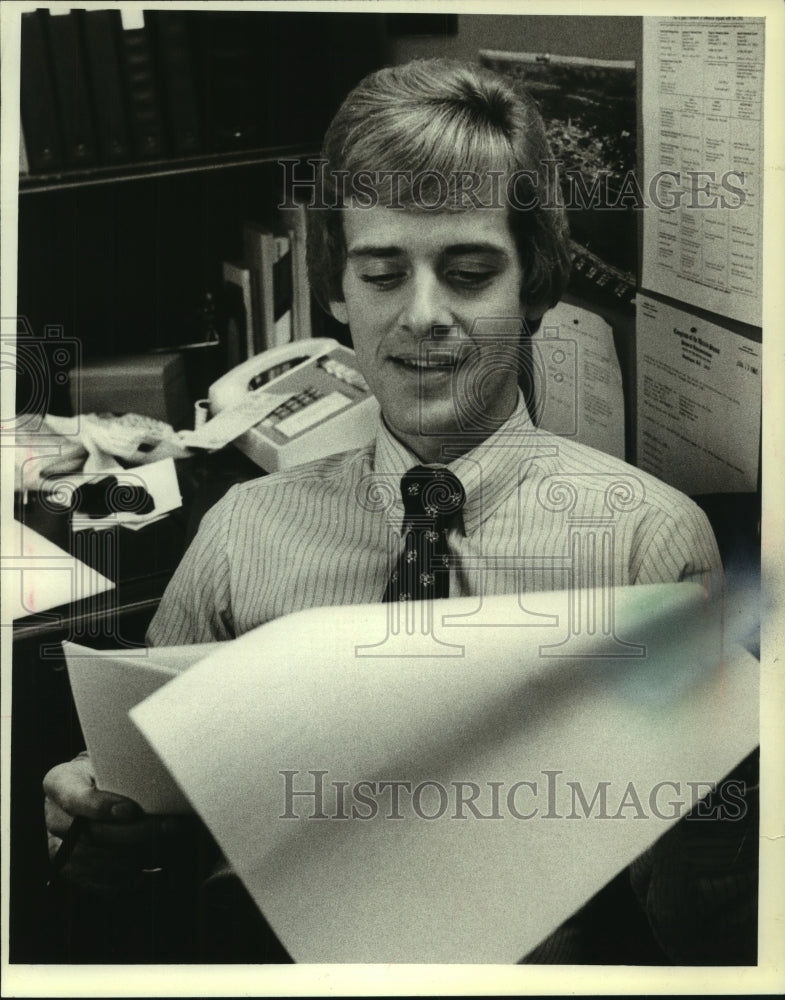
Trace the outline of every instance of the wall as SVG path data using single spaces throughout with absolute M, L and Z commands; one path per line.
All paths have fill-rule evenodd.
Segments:
M 411 36 L 390 40 L 389 61 L 400 64 L 411 59 L 437 56 L 461 59 L 475 59 L 480 48 L 491 48 L 621 60 L 640 59 L 642 18 L 630 17 L 524 15 L 473 15 L 458 15 L 458 33 L 453 36 Z

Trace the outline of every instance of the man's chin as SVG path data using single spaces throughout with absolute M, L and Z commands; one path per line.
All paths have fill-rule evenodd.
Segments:
M 461 420 L 451 408 L 448 412 L 441 408 L 435 411 L 428 407 L 424 407 L 414 418 L 401 421 L 392 420 L 385 414 L 385 421 L 393 434 L 417 452 L 418 448 L 413 446 L 415 442 L 427 448 L 430 441 L 436 447 L 442 442 L 463 438 L 472 434 L 472 427 L 465 421 Z
M 444 444 L 467 444 L 471 447 L 493 434 L 514 409 L 514 398 L 508 412 L 499 412 L 501 395 L 495 399 L 496 406 L 472 407 L 467 399 L 465 406 L 458 407 L 454 399 L 444 400 L 419 400 L 410 411 L 398 419 L 385 412 L 385 420 L 392 433 L 416 452 L 415 442 L 429 451 Z

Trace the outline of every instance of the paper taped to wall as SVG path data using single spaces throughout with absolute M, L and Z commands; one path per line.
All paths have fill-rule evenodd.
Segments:
M 692 496 L 705 493 L 756 491 L 758 478 L 761 408 L 761 345 L 678 308 L 639 295 L 636 323 L 638 388 L 637 454 L 639 467 Z

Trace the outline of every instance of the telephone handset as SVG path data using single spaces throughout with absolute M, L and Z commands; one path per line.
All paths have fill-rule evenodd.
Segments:
M 267 472 L 291 467 L 331 454 L 363 446 L 373 439 L 377 422 L 378 404 L 356 364 L 354 352 L 329 337 L 298 341 L 277 347 L 247 360 L 215 382 L 209 390 L 210 411 L 214 417 L 238 405 L 258 407 L 259 422 L 233 440 L 233 444 Z

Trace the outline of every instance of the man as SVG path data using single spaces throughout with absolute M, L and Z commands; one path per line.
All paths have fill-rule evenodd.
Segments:
M 569 540 L 568 510 L 546 500 L 549 486 L 570 483 L 573 513 L 602 514 L 615 483 L 633 489 L 635 502 L 617 516 L 610 571 L 615 585 L 698 580 L 710 595 L 720 586 L 721 570 L 713 535 L 703 514 L 681 494 L 624 463 L 533 427 L 519 384 L 529 331 L 561 296 L 569 271 L 566 224 L 541 119 L 530 101 L 515 94 L 501 78 L 477 67 L 430 61 L 382 70 L 363 81 L 347 98 L 329 128 L 309 222 L 309 266 L 314 293 L 341 323 L 348 324 L 359 367 L 379 402 L 382 414 L 374 444 L 236 487 L 210 511 L 172 580 L 149 630 L 150 644 L 167 645 L 232 639 L 269 620 L 306 607 L 424 598 L 439 578 L 441 595 L 467 596 L 588 586 L 594 566 L 563 568 Z M 95 849 L 114 852 L 119 844 L 147 844 L 162 832 L 161 821 L 141 817 L 132 802 L 95 789 L 89 761 L 85 756 L 51 771 L 45 780 L 49 831 L 62 838 L 72 815 L 86 817 Z M 422 543 L 411 548 L 406 491 L 417 492 L 419 480 L 397 487 L 411 468 L 426 478 L 431 467 L 456 476 L 461 503 L 431 536 L 442 546 L 438 557 Z M 407 555 L 432 560 L 403 587 L 389 543 L 391 529 Z M 533 961 L 581 961 L 581 953 L 568 947 L 571 931 Z M 394 484 L 386 505 L 365 502 L 370 488 Z M 514 566 L 497 557 L 520 555 Z

